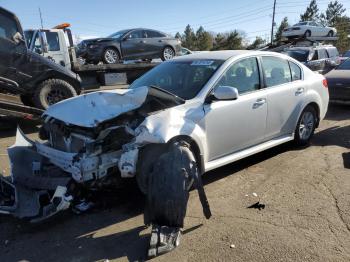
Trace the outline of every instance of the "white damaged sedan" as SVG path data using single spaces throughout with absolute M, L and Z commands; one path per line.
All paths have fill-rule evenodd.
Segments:
M 8 213 L 21 218 L 28 218 L 32 221 L 39 221 L 78 203 L 84 190 L 99 190 L 106 186 L 117 185 L 121 180 L 135 177 L 140 188 L 147 196 L 146 223 L 154 224 L 149 255 L 154 256 L 168 251 L 177 246 L 186 211 L 189 189 L 193 184 L 198 189 L 206 218 L 210 217 L 210 211 L 200 179 L 201 175 L 205 172 L 292 140 L 301 146 L 308 143 L 320 121 L 326 114 L 329 99 L 326 79 L 321 75 L 313 72 L 292 58 L 278 53 L 251 51 L 217 51 L 189 55 L 177 58 L 159 65 L 134 82 L 128 90 L 101 91 L 65 100 L 52 106 L 44 112 L 40 136 L 41 141 L 31 141 L 18 130 L 16 144 L 8 149 L 12 170 L 11 180 L 5 178 L 1 179 L 0 209 L 2 213 Z M 161 238 L 161 234 L 172 237 Z

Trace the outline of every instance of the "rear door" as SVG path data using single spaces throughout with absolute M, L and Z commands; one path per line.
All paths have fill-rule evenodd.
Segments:
M 158 57 L 161 53 L 166 43 L 165 40 L 165 35 L 159 32 L 152 30 L 146 30 L 147 40 L 147 48 L 149 53 L 148 54 L 152 56 L 156 56 Z
M 302 70 L 297 64 L 278 57 L 268 56 L 263 56 L 261 58 L 264 75 L 267 94 L 267 102 L 268 108 L 265 139 L 268 140 L 282 136 L 288 135 L 293 133 L 295 129 L 305 90 L 304 82 L 302 80 Z
M 127 34 L 125 38 L 123 40 L 121 44 L 121 46 L 124 59 L 125 58 L 132 59 L 130 58 L 139 59 L 144 58 L 146 51 L 146 42 L 147 40 L 145 36 L 144 31 L 144 30 L 139 29 L 141 30 L 134 30 Z

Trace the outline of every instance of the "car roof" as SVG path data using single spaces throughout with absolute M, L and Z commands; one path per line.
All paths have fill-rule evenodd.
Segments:
M 177 61 L 182 61 L 207 59 L 214 60 L 227 60 L 230 58 L 241 55 L 249 55 L 249 54 L 253 55 L 270 54 L 274 56 L 280 56 L 278 53 L 265 51 L 244 50 L 223 50 L 219 51 L 212 51 L 195 53 L 184 56 L 177 57 L 172 60 Z

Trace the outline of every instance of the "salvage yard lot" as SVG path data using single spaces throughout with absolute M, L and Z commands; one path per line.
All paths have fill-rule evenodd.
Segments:
M 316 132 L 310 147 L 302 149 L 287 145 L 281 146 L 207 173 L 204 177 L 205 187 L 213 215 L 209 221 L 204 218 L 196 191 L 191 192 L 185 225 L 180 247 L 172 252 L 154 259 L 154 261 L 339 261 L 350 261 L 350 106 L 331 105 L 326 118 Z M 67 212 L 41 225 L 30 225 L 5 216 L 0 216 L 0 261 L 66 261 L 141 260 L 145 258 L 149 241 L 150 228 L 143 227 L 143 196 L 133 186 L 129 186 L 113 197 L 107 196 L 105 205 L 87 214 L 77 215 Z M 13 144 L 15 129 L 0 131 L 0 172 L 9 173 L 6 147 Z M 25 132 L 32 138 L 36 137 L 36 128 L 30 127 L 27 122 Z M 258 201 L 267 206 L 263 209 L 246 208 Z

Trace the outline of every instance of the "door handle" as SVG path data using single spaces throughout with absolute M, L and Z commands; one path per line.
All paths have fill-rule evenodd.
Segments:
M 304 93 L 304 88 L 298 88 L 296 92 L 295 91 L 295 95 L 302 95 L 300 94 Z
M 265 104 L 266 103 L 266 99 L 264 98 L 260 98 L 258 99 L 257 99 L 255 103 L 254 102 L 253 107 L 254 109 L 259 107 Z

